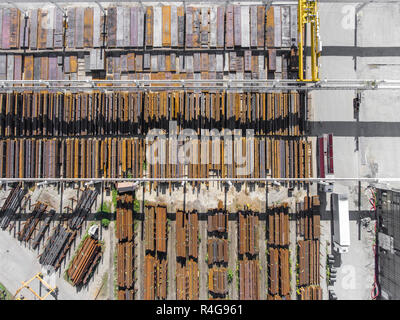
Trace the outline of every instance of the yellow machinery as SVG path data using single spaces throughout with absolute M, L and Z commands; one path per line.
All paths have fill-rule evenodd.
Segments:
M 52 288 L 48 283 L 43 280 L 43 276 L 42 273 L 38 273 L 31 279 L 26 282 L 21 281 L 22 285 L 16 292 L 14 296 L 14 299 L 19 300 L 26 300 L 22 297 L 21 297 L 16 296 L 21 292 L 22 289 L 26 288 L 32 292 L 39 300 L 45 300 L 50 294 L 56 290 L 56 288 Z M 48 292 L 43 296 L 41 296 L 34 291 L 29 285 L 34 279 L 38 279 L 48 290 Z
M 298 81 L 319 81 L 319 73 L 318 60 L 321 54 L 320 49 L 319 28 L 319 24 L 318 7 L 317 0 L 298 0 L 298 29 L 299 35 L 298 39 L 299 61 L 299 68 Z M 304 45 L 305 28 L 308 23 L 311 28 L 311 79 L 304 79 L 304 65 L 303 61 L 304 53 Z

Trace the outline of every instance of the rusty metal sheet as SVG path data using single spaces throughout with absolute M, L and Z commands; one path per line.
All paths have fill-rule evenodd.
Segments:
M 33 63 L 34 63 L 33 68 L 33 79 L 36 80 L 40 80 L 41 78 L 41 73 L 40 75 L 41 67 L 41 57 L 39 56 L 34 56 Z
M 178 45 L 178 24 L 177 7 L 176 5 L 172 5 L 171 8 L 171 46 L 173 47 L 177 47 Z
M 116 20 L 116 46 L 119 47 L 123 47 L 124 43 L 124 8 L 119 6 L 117 7 Z
M 283 6 L 282 5 L 281 10 L 282 36 L 282 46 L 285 47 L 290 47 L 291 45 L 291 41 L 290 36 L 291 38 L 290 31 L 290 7 L 288 6 Z
M 264 33 L 265 29 L 265 7 L 263 6 L 258 6 L 257 9 L 257 47 L 260 48 L 264 48 L 264 41 L 265 37 Z
M 14 58 L 14 80 L 22 80 L 22 56 L 20 55 L 15 55 Z
M 200 72 L 201 70 L 201 64 L 200 53 L 194 53 L 193 56 L 193 68 L 194 72 Z
M 145 70 L 149 70 L 151 67 L 151 58 L 150 53 L 144 53 L 143 64 L 143 69 Z
M 127 69 L 127 55 L 125 54 L 121 54 L 120 58 L 121 72 L 125 72 L 129 71 Z
M 143 47 L 144 41 L 144 9 L 141 7 L 139 7 L 138 10 L 138 33 L 137 31 L 138 44 L 137 42 L 138 47 Z
M 10 54 L 7 54 L 7 80 L 13 80 L 14 72 L 14 55 Z
M 201 71 L 204 72 L 208 72 L 209 70 L 209 54 L 205 52 L 201 53 Z
M 75 8 L 69 8 L 67 11 L 68 18 L 67 21 L 67 31 L 66 29 L 67 47 L 69 48 L 74 48 L 75 46 L 75 27 L 76 23 L 75 16 L 76 11 Z M 32 36 L 31 38 L 31 49 L 32 47 Z M 32 31 L 32 24 L 31 26 L 31 33 Z M 36 34 L 35 37 L 36 39 Z
M 276 49 L 269 49 L 268 52 L 268 70 L 271 71 L 275 71 L 276 69 Z
M 200 16 L 200 8 L 193 8 L 193 46 L 197 48 L 200 47 L 200 40 L 201 42 L 200 35 L 200 23 L 201 25 Z
M 111 7 L 107 9 L 107 46 L 110 47 L 116 47 L 116 30 L 117 26 L 116 24 L 117 14 L 117 10 L 115 7 Z
M 48 65 L 49 67 L 48 61 L 48 57 L 46 56 L 42 56 L 44 57 L 40 57 L 40 79 L 43 80 L 48 80 Z
M 185 25 L 184 8 L 182 7 L 178 7 L 177 10 L 178 28 L 178 46 L 183 48 L 185 40 L 184 33 Z
M 19 46 L 19 39 L 20 19 L 20 12 L 19 10 L 15 8 L 11 8 L 10 11 L 10 43 L 9 41 L 10 48 L 18 48 Z
M 94 14 L 93 8 L 85 8 L 84 11 L 84 46 L 85 48 L 89 48 L 93 47 L 93 12 Z
M 250 47 L 250 17 L 249 6 L 241 6 L 241 46 L 244 47 Z
M 128 72 L 134 72 L 135 70 L 135 54 L 133 53 L 128 53 L 127 56 L 127 62 Z
M 202 7 L 201 10 L 201 29 L 200 38 L 201 46 L 204 47 L 208 47 L 209 37 L 208 38 L 209 28 L 209 19 L 208 8 L 204 7 Z
M 282 38 L 281 19 L 281 7 L 277 6 L 274 7 L 274 27 L 275 25 L 274 34 L 274 46 L 277 47 L 281 47 L 282 45 Z
M 138 45 L 138 37 L 137 39 L 138 31 L 138 9 L 137 7 L 133 7 L 131 8 L 130 9 L 130 45 L 133 47 L 137 47 Z
M 267 11 L 267 16 L 266 35 L 266 44 L 265 42 L 266 48 L 269 48 L 274 47 L 274 42 L 275 44 L 274 37 L 274 20 L 275 22 L 274 15 L 274 7 L 270 7 Z
M 244 52 L 244 71 L 251 71 L 251 50 L 247 50 L 245 51 Z
M 217 8 L 215 7 L 211 7 L 210 10 L 210 39 L 209 41 L 210 47 L 214 47 L 213 48 L 217 46 Z
M 55 20 L 54 39 L 54 48 L 62 48 L 63 46 L 63 39 L 64 27 L 63 29 L 64 22 L 63 17 L 63 13 L 59 8 L 55 8 Z
M 188 7 L 186 10 L 186 28 L 185 32 L 186 38 L 186 47 L 191 48 L 193 47 L 193 9 L 192 7 Z
M 141 54 L 136 54 L 136 58 L 135 60 L 136 64 L 135 65 L 135 69 L 138 73 L 139 70 L 140 72 L 143 71 L 143 55 Z
M 10 22 L 11 24 L 10 15 L 10 9 L 6 8 L 4 9 L 3 10 L 2 29 L 2 49 L 9 49 L 10 47 Z
M 101 12 L 99 7 L 95 7 L 94 9 L 93 16 L 93 47 L 100 47 L 102 44 L 101 37 L 101 33 L 103 29 L 103 27 L 101 21 L 102 20 L 101 17 L 102 12 Z
M 71 57 L 70 55 L 70 72 L 72 73 L 76 73 L 78 68 L 78 64 L 77 57 L 76 55 L 72 55 Z
M 51 80 L 57 80 L 57 57 L 55 56 L 50 56 L 48 60 L 49 65 L 48 72 L 48 79 Z
M 146 29 L 145 42 L 146 46 L 153 46 L 153 8 L 152 6 L 148 6 L 147 8 L 146 6 Z
M 7 80 L 7 58 L 6 54 L 0 54 L 0 80 Z M 32 63 L 32 68 L 33 66 L 33 61 Z
M 153 40 L 153 46 L 156 47 L 162 47 L 162 7 L 158 6 L 157 6 L 155 7 L 154 8 L 154 21 Z
M 251 47 L 257 47 L 257 6 L 253 6 L 255 5 L 251 6 L 250 7 L 250 43 Z
M 123 10 L 123 47 L 129 47 L 130 45 L 130 24 L 131 26 L 130 12 L 129 8 L 124 7 Z
M 162 9 L 162 46 L 165 47 L 170 47 L 171 45 L 171 7 L 169 6 L 163 6 Z
M 231 72 L 235 72 L 236 70 L 236 52 L 229 52 L 229 71 Z
M 241 46 L 242 44 L 242 38 L 241 40 L 242 34 L 242 20 L 241 22 L 242 17 L 241 10 L 241 6 L 239 5 L 235 5 L 234 8 L 234 45 L 237 46 Z
M 54 44 L 53 42 L 54 40 L 54 32 L 55 24 L 54 26 L 55 20 L 55 8 L 49 8 L 48 10 L 47 17 L 47 21 L 46 28 L 47 32 L 46 39 L 46 48 L 48 49 L 52 49 Z
M 292 44 L 297 45 L 298 30 L 297 17 L 297 6 L 293 5 L 291 6 L 290 7 L 290 31 Z
M 84 44 L 84 36 L 83 38 L 84 32 L 84 8 L 81 8 L 77 7 L 76 10 L 76 30 L 75 28 L 76 33 L 75 38 L 76 43 L 75 44 L 76 48 L 83 48 Z

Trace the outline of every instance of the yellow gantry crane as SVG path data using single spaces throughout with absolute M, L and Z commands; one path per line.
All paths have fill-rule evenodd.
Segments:
M 50 294 L 56 290 L 56 287 L 54 288 L 44 281 L 42 273 L 38 273 L 32 278 L 26 282 L 22 281 L 22 285 L 16 292 L 14 296 L 15 301 L 16 300 L 25 300 L 25 298 L 21 296 L 18 296 L 22 289 L 27 288 L 30 292 L 34 294 L 34 296 L 40 300 L 45 300 Z M 36 279 L 38 279 L 40 282 L 48 291 L 44 296 L 42 296 L 35 292 L 32 287 L 29 286 L 30 283 Z
M 319 32 L 319 24 L 318 5 L 317 0 L 298 0 L 298 29 L 299 35 L 298 39 L 299 61 L 299 68 L 298 81 L 319 81 L 319 69 L 318 60 L 321 54 Z M 305 28 L 308 23 L 311 28 L 311 79 L 304 78 L 304 65 L 303 61 L 304 55 L 304 45 Z

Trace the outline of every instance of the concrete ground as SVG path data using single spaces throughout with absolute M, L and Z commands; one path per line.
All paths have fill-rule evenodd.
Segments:
M 363 91 L 359 115 L 355 114 L 353 108 L 353 99 L 356 93 L 352 91 L 321 91 L 311 93 L 313 122 L 311 126 L 311 134 L 316 136 L 326 133 L 334 133 L 334 157 L 335 177 L 343 177 L 400 178 L 400 170 L 398 162 L 400 146 L 400 133 L 398 105 L 400 91 Z M 400 36 L 398 32 L 400 7 L 400 3 L 372 3 L 364 5 L 353 3 L 320 3 L 320 27 L 323 50 L 321 60 L 320 77 L 328 79 L 400 79 L 400 60 L 398 48 L 400 44 Z M 351 244 L 349 253 L 342 255 L 342 266 L 338 271 L 338 279 L 335 288 L 338 299 L 369 299 L 374 270 L 373 266 L 372 245 L 373 237 L 361 230 L 361 240 L 359 240 L 359 227 L 356 221 L 351 221 Z M 358 186 L 356 181 L 346 183 L 336 183 L 335 190 L 348 193 L 350 210 L 358 211 Z M 367 183 L 362 183 L 360 210 L 369 210 L 369 199 L 366 191 Z M 326 210 L 330 210 L 329 199 Z M 396 186 L 400 183 L 392 183 Z

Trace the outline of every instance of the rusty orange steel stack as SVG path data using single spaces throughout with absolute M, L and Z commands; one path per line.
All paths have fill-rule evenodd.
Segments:
M 290 244 L 289 237 L 289 210 L 287 202 L 282 204 L 283 205 L 274 206 L 268 210 L 267 219 L 268 240 L 267 244 L 268 252 L 268 299 L 276 300 L 285 299 L 290 299 L 291 288 L 290 285 L 290 266 L 289 262 L 290 258 L 289 245 Z
M 320 286 L 320 202 L 318 196 L 307 197 L 306 195 L 303 202 L 297 204 L 296 220 L 298 233 L 303 240 L 298 240 L 297 247 L 298 271 L 298 289 L 297 293 L 300 300 L 315 300 L 322 299 L 322 292 Z
M 178 300 L 194 300 L 199 298 L 199 286 L 198 255 L 198 215 L 196 211 L 186 212 L 179 210 L 176 213 L 176 253 L 177 257 L 176 272 L 176 292 Z
M 76 286 L 82 285 L 86 284 L 95 267 L 99 261 L 101 254 L 101 246 L 98 240 L 88 237 L 84 241 L 82 246 L 74 258 L 67 272 L 68 277 L 72 283 Z
M 244 210 L 238 212 L 239 223 L 238 224 L 238 245 L 239 267 L 239 296 L 241 300 L 257 300 L 260 298 L 259 293 L 260 289 L 259 276 L 259 261 L 258 257 L 259 249 L 259 212 L 253 212 L 247 208 Z
M 118 296 L 118 300 L 133 300 L 135 295 L 136 290 L 134 289 L 135 279 L 134 254 L 134 246 L 135 248 L 134 239 L 135 235 L 134 230 L 134 218 L 133 214 L 134 202 L 134 198 L 132 192 L 122 193 L 117 195 L 116 222 L 116 237 L 118 241 L 117 246 L 117 274 Z

